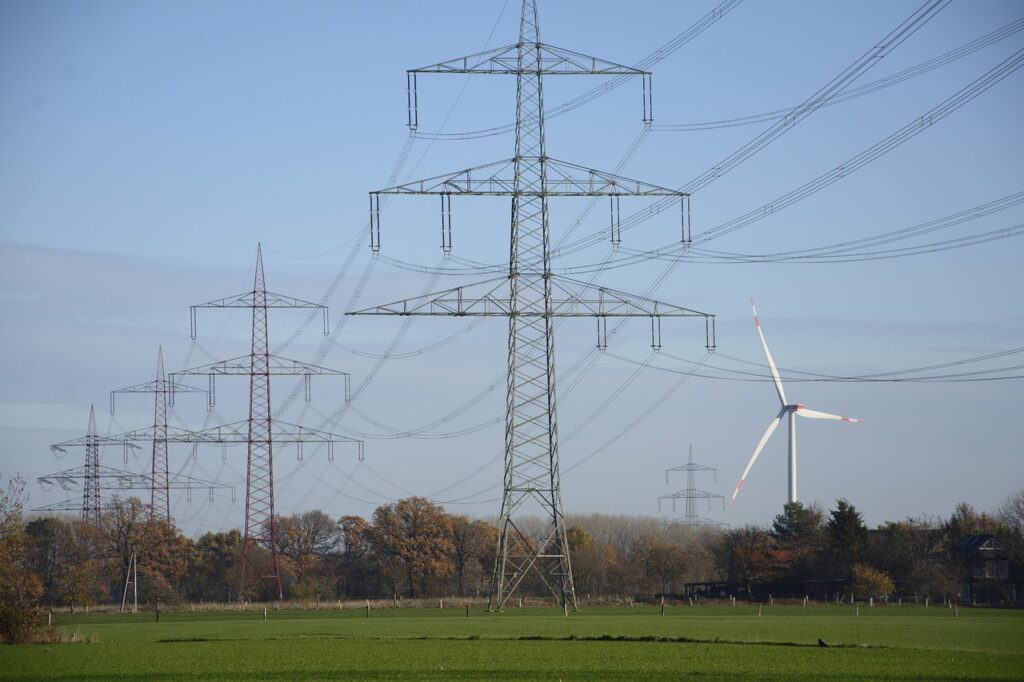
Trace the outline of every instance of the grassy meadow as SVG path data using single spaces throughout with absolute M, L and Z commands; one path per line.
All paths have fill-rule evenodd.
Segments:
M 666 680 L 693 677 L 709 680 L 973 680 L 1024 679 L 1024 611 L 960 609 L 876 607 L 838 607 L 762 606 L 735 606 L 669 606 L 662 616 L 659 606 L 586 608 L 567 617 L 554 608 L 511 608 L 498 615 L 478 609 L 444 608 L 361 610 L 270 610 L 264 622 L 263 610 L 162 613 L 158 623 L 153 614 L 55 614 L 54 623 L 71 643 L 0 647 L 0 680 L 287 680 L 308 679 L 409 680 Z

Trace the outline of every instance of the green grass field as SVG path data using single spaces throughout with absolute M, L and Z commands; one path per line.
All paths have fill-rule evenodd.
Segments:
M 509 609 L 503 615 L 457 609 L 397 609 L 365 611 L 270 611 L 266 622 L 261 611 L 209 613 L 165 613 L 157 623 L 152 613 L 129 615 L 93 614 L 55 617 L 55 624 L 80 643 L 0 647 L 0 680 L 250 680 L 341 679 L 364 680 L 665 680 L 692 676 L 710 680 L 802 679 L 811 680 L 969 680 L 1024 679 L 1024 611 L 961 609 L 957 618 L 946 608 L 861 608 L 859 617 L 852 607 L 764 607 L 760 617 L 752 606 L 674 607 L 661 615 L 659 607 L 589 608 L 566 617 L 557 609 Z M 819 637 L 830 646 L 817 646 Z

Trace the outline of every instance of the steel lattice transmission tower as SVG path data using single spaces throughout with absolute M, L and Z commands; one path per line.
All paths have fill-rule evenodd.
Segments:
M 362 459 L 362 443 L 356 440 L 296 425 L 279 424 L 272 418 L 270 384 L 271 375 L 305 376 L 306 396 L 309 400 L 308 379 L 312 374 L 345 376 L 348 387 L 348 374 L 271 355 L 268 344 L 268 308 L 290 308 L 320 310 L 323 314 L 324 334 L 330 333 L 326 306 L 266 291 L 261 247 L 258 245 L 253 289 L 247 292 L 191 307 L 192 339 L 196 339 L 196 309 L 201 308 L 249 308 L 252 312 L 250 355 L 173 373 L 177 375 L 209 375 L 211 383 L 210 400 L 214 401 L 213 378 L 217 375 L 245 375 L 249 377 L 249 413 L 247 422 L 230 424 L 201 431 L 197 442 L 244 442 L 247 446 L 246 507 L 242 563 L 242 583 L 248 585 L 250 570 L 271 592 L 274 599 L 283 599 L 283 589 L 276 541 L 273 460 L 274 445 L 283 441 L 296 443 L 300 458 L 304 442 L 327 443 L 329 448 L 336 442 L 357 443 Z M 333 450 L 329 450 L 329 457 L 333 459 Z
M 90 413 L 87 431 L 85 438 L 85 478 L 83 488 L 82 519 L 88 524 L 99 527 L 100 521 L 99 453 L 100 438 L 97 433 L 94 406 L 90 406 Z
M 100 523 L 101 510 L 103 506 L 100 492 L 101 488 L 102 469 L 99 463 L 99 450 L 102 445 L 120 445 L 126 448 L 137 447 L 122 440 L 97 435 L 94 406 L 91 405 L 86 436 L 50 446 L 51 451 L 65 453 L 69 447 L 84 447 L 85 453 L 83 467 L 53 475 L 56 476 L 64 475 L 66 479 L 74 478 L 82 481 L 82 500 L 80 506 L 83 522 L 98 527 Z
M 84 437 L 51 445 L 51 451 L 65 453 L 70 447 L 85 447 L 85 460 L 83 465 L 37 478 L 40 484 L 47 487 L 56 484 L 65 490 L 70 490 L 81 482 L 83 493 L 80 503 L 71 499 L 33 509 L 39 512 L 72 511 L 81 510 L 83 520 L 90 525 L 99 526 L 102 510 L 114 507 L 120 502 L 102 496 L 101 491 L 131 492 L 144 490 L 151 491 L 157 486 L 153 474 L 138 474 L 124 470 L 99 465 L 99 451 L 102 446 L 116 445 L 124 448 L 124 458 L 126 465 L 128 449 L 141 449 L 131 440 L 152 440 L 155 429 L 109 437 L 97 435 L 94 410 L 91 406 L 88 431 Z M 180 475 L 169 475 L 161 479 L 160 485 L 169 490 L 185 490 L 190 497 L 194 490 L 207 490 L 212 500 L 214 490 L 231 488 L 217 483 Z M 170 441 L 201 438 L 201 435 L 179 429 L 172 429 L 173 433 L 166 439 Z M 214 436 L 207 436 L 207 442 L 220 442 L 213 440 Z
M 156 376 L 153 381 L 110 391 L 110 411 L 113 416 L 115 409 L 115 395 L 119 393 L 152 393 L 154 397 L 154 416 L 152 436 L 152 451 L 150 508 L 152 515 L 162 517 L 167 521 L 171 521 L 170 510 L 168 448 L 168 433 L 167 414 L 168 404 L 173 405 L 173 397 L 176 392 L 204 392 L 203 390 L 183 385 L 167 379 L 164 368 L 162 346 L 158 352 Z
M 724 509 L 724 496 L 697 489 L 695 482 L 695 472 L 712 471 L 715 475 L 715 479 L 717 483 L 717 470 L 709 466 L 698 464 L 693 461 L 693 449 L 691 444 L 689 448 L 689 456 L 687 464 L 671 468 L 666 470 L 666 485 L 670 483 L 669 478 L 671 472 L 685 471 L 687 475 L 687 488 L 683 491 L 678 491 L 658 498 L 658 511 L 661 512 L 661 501 L 668 499 L 672 501 L 672 511 L 676 512 L 676 504 L 678 499 L 685 499 L 685 524 L 692 527 L 702 525 L 721 525 L 716 522 L 698 516 L 696 512 L 696 500 L 701 499 L 707 499 L 709 507 L 712 499 L 722 499 Z
M 489 602 L 491 610 L 500 610 L 527 575 L 537 573 L 561 603 L 577 607 L 560 490 L 553 331 L 556 316 L 597 317 L 599 347 L 606 343 L 605 325 L 608 317 L 648 317 L 652 323 L 652 345 L 659 346 L 661 316 L 698 316 L 706 318 L 707 348 L 712 349 L 714 316 L 554 275 L 551 268 L 548 202 L 549 196 L 609 197 L 614 211 L 621 196 L 679 197 L 686 234 L 688 194 L 549 158 L 544 141 L 543 77 L 553 75 L 641 76 L 644 87 L 644 122 L 651 122 L 649 73 L 542 43 L 535 0 L 522 0 L 519 41 L 515 44 L 408 71 L 410 128 L 418 126 L 416 74 L 435 73 L 515 75 L 516 81 L 515 156 L 509 159 L 370 193 L 370 246 L 376 252 L 380 247 L 380 194 L 440 195 L 442 215 L 442 249 L 451 250 L 451 195 L 510 196 L 512 210 L 508 274 L 503 277 L 349 314 L 491 316 L 508 317 L 508 362 L 503 499 L 499 523 L 499 539 Z M 527 505 L 539 507 L 549 524 L 539 536 L 530 536 L 517 522 Z M 618 228 L 613 220 L 612 239 L 617 241 Z

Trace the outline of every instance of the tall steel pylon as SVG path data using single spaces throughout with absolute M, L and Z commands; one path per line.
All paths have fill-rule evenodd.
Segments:
M 208 490 L 212 502 L 215 489 L 231 489 L 233 498 L 234 490 L 228 486 L 187 476 L 166 473 L 166 443 L 171 442 L 192 442 L 223 443 L 230 442 L 230 438 L 218 433 L 193 432 L 167 426 L 165 419 L 161 428 L 158 413 L 156 426 L 110 437 L 97 435 L 94 409 L 91 405 L 88 430 L 86 436 L 49 446 L 51 451 L 65 453 L 72 447 L 85 447 L 84 465 L 36 478 L 45 488 L 55 484 L 68 491 L 81 482 L 83 492 L 80 504 L 71 499 L 32 509 L 38 512 L 57 512 L 81 510 L 83 520 L 90 525 L 100 526 L 102 510 L 116 507 L 120 500 L 102 497 L 101 491 L 125 493 L 146 490 L 152 494 L 158 487 L 164 491 L 185 490 L 190 500 L 193 490 Z M 163 447 L 154 449 L 158 456 L 162 453 L 165 474 L 161 476 L 156 472 L 140 474 L 99 464 L 99 451 L 102 446 L 116 445 L 123 448 L 126 466 L 129 449 L 142 449 L 132 441 L 157 441 L 161 436 Z M 113 410 L 113 394 L 119 392 L 150 392 L 143 387 L 152 387 L 152 382 L 112 392 L 111 398 Z M 191 392 L 199 390 L 177 384 L 172 381 L 164 385 Z M 151 515 L 156 518 L 159 514 L 151 508 Z M 155 464 L 156 470 L 161 468 L 159 464 Z
M 509 159 L 370 193 L 370 246 L 376 253 L 380 248 L 380 194 L 428 194 L 441 195 L 443 251 L 451 251 L 451 195 L 511 196 L 512 210 L 508 275 L 498 278 L 348 314 L 407 315 L 503 316 L 508 318 L 508 360 L 503 497 L 489 608 L 499 611 L 528 575 L 537 574 L 561 603 L 577 608 L 561 495 L 556 400 L 554 325 L 556 316 L 597 317 L 599 347 L 605 346 L 607 317 L 649 317 L 652 323 L 652 346 L 659 347 L 661 316 L 702 316 L 706 319 L 707 347 L 713 349 L 713 316 L 554 275 L 550 256 L 548 200 L 550 196 L 610 196 L 614 217 L 620 196 L 678 196 L 687 235 L 688 194 L 550 158 L 545 151 L 543 77 L 550 75 L 641 76 L 644 85 L 644 123 L 651 122 L 650 73 L 541 43 L 536 0 L 522 0 L 519 39 L 516 44 L 442 62 L 407 72 L 410 129 L 418 126 L 416 79 L 418 73 L 500 74 L 516 76 L 515 156 Z M 538 536 L 531 535 L 517 523 L 527 505 L 540 508 L 548 524 Z M 618 241 L 617 225 L 613 217 L 612 241 Z
M 97 434 L 94 406 L 91 405 L 86 436 L 50 446 L 51 451 L 65 453 L 69 447 L 84 447 L 84 463 L 82 467 L 51 475 L 65 486 L 71 480 L 82 480 L 81 516 L 84 522 L 95 527 L 99 527 L 101 520 L 101 511 L 104 506 L 100 492 L 102 487 L 101 480 L 105 477 L 104 468 L 99 465 L 99 452 L 102 445 L 120 445 L 126 449 L 125 457 L 127 461 L 127 448 L 138 448 L 122 439 L 102 436 Z M 70 510 L 72 507 L 66 503 L 62 505 L 61 510 Z
M 319 310 L 323 313 L 324 333 L 330 332 L 326 306 L 266 291 L 261 246 L 258 245 L 253 290 L 195 306 L 191 308 L 192 338 L 196 339 L 196 309 L 201 308 L 251 308 L 251 349 L 248 357 L 236 358 L 178 372 L 173 375 L 208 375 L 211 381 L 210 400 L 214 401 L 213 378 L 217 375 L 245 375 L 250 378 L 248 421 L 203 430 L 190 442 L 244 442 L 247 447 L 246 499 L 242 559 L 242 581 L 244 586 L 251 570 L 277 600 L 283 599 L 283 587 L 277 550 L 273 466 L 274 445 L 283 441 L 297 444 L 300 459 L 303 442 L 327 443 L 329 450 L 329 458 L 333 459 L 332 445 L 336 442 L 357 443 L 362 460 L 362 443 L 356 440 L 296 425 L 280 423 L 272 418 L 270 384 L 271 375 L 305 376 L 306 380 L 306 397 L 309 401 L 309 377 L 314 374 L 342 375 L 349 378 L 345 373 L 271 355 L 268 344 L 268 308 L 295 308 Z
M 252 303 L 251 363 L 250 372 L 245 528 L 242 556 L 242 565 L 252 565 L 260 577 L 266 580 L 269 576 L 254 565 L 252 553 L 253 543 L 259 543 L 270 550 L 277 598 L 283 598 L 279 563 L 276 549 L 272 449 L 272 433 L 270 392 L 267 306 L 265 282 L 260 246 L 258 248 Z
M 206 392 L 202 390 L 177 383 L 172 379 L 168 381 L 164 367 L 162 347 L 158 350 L 158 355 L 156 375 L 153 381 L 110 391 L 110 411 L 113 416 L 115 409 L 115 395 L 121 393 L 152 393 L 154 397 L 154 417 L 152 431 L 152 449 L 150 507 L 152 516 L 171 520 L 170 509 L 168 447 L 168 432 L 167 415 L 168 405 L 173 403 L 173 395 L 178 392 Z
M 83 488 L 82 518 L 84 522 L 95 527 L 100 526 L 100 497 L 99 474 L 99 438 L 96 427 L 94 406 L 91 405 L 87 433 L 85 439 L 85 478 Z
M 691 444 L 689 448 L 689 456 L 687 464 L 671 468 L 666 470 L 666 485 L 670 484 L 669 477 L 671 472 L 685 471 L 687 475 L 687 488 L 683 491 L 678 491 L 658 498 L 658 510 L 661 511 L 661 501 L 667 499 L 672 501 L 672 511 L 676 512 L 676 501 L 681 498 L 685 500 L 685 512 L 684 521 L 687 526 L 713 525 L 721 525 L 714 521 L 700 517 L 696 512 L 696 500 L 701 499 L 707 499 L 710 508 L 711 499 L 722 499 L 724 508 L 724 496 L 697 489 L 695 482 L 695 474 L 699 471 L 712 471 L 715 475 L 715 479 L 717 483 L 717 472 L 714 468 L 693 462 L 693 449 Z

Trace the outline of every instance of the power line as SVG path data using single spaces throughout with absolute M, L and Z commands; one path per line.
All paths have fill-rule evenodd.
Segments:
M 764 205 L 695 236 L 692 243 L 698 245 L 726 235 L 768 217 L 789 206 L 816 193 L 842 179 L 903 144 L 960 108 L 1020 68 L 1024 63 L 1024 49 L 1018 51 L 955 94 L 879 142 L 818 177 Z M 661 248 L 643 252 L 634 252 L 626 258 L 602 267 L 621 267 L 643 260 L 655 259 L 672 260 L 680 259 L 680 251 L 684 257 L 689 249 L 688 245 L 673 244 Z M 588 272 L 590 265 L 577 268 L 569 268 L 570 272 Z M 634 222 L 632 217 L 623 221 L 623 228 Z
M 854 81 L 876 65 L 883 58 L 894 50 L 949 4 L 950 0 L 929 0 L 856 61 L 818 90 L 790 113 L 710 168 L 679 188 L 683 192 L 692 194 L 706 187 L 759 152 L 835 97 Z M 620 229 L 628 229 L 664 211 L 672 205 L 666 199 L 662 199 L 622 220 Z M 600 235 L 591 235 L 558 250 L 557 255 L 565 255 L 586 247 L 601 239 Z
M 1019 375 L 988 377 L 982 375 L 1024 369 L 1024 365 L 1013 365 L 967 372 L 941 374 L 919 377 L 907 377 L 902 375 L 916 374 L 988 361 L 1024 352 L 1024 347 L 1021 347 L 953 361 L 925 366 L 858 375 L 830 375 L 783 368 L 778 368 L 787 374 L 782 377 L 788 382 L 821 383 L 942 383 L 965 381 L 999 381 L 1023 378 Z M 608 351 L 609 356 L 626 363 L 648 367 L 658 371 L 708 379 L 755 382 L 772 382 L 772 378 L 760 372 L 747 371 L 709 364 L 705 361 L 695 362 L 663 351 L 660 355 L 693 366 L 688 370 L 677 369 L 656 365 L 646 360 L 642 362 Z M 693 373 L 698 366 L 735 375 L 727 376 Z M 720 357 L 759 367 L 759 363 L 716 353 Z
M 850 88 L 827 102 L 825 106 L 839 104 L 884 89 L 951 63 L 998 42 L 1024 29 L 1024 17 L 957 48 L 886 77 L 861 86 Z M 768 112 L 729 119 L 696 123 L 670 124 L 653 124 L 650 129 L 659 132 L 700 131 L 747 125 L 781 119 L 794 112 L 795 106 Z
M 640 70 L 647 70 L 655 64 L 676 51 L 697 37 L 742 2 L 742 0 L 725 0 L 718 5 L 692 25 L 636 64 L 634 68 Z M 609 92 L 628 81 L 628 76 L 616 76 L 580 95 L 545 112 L 545 117 L 549 120 L 569 112 Z M 415 131 L 415 136 L 422 139 L 437 140 L 464 140 L 484 138 L 514 132 L 516 124 L 512 123 L 479 130 L 451 133 Z

